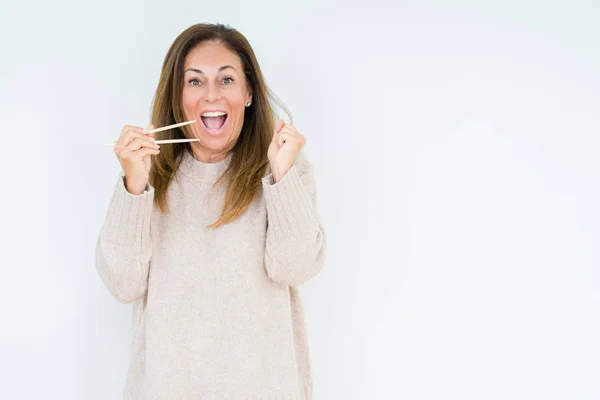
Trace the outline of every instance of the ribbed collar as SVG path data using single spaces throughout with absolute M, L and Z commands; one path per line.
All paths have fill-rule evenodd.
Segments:
M 179 168 L 181 172 L 194 180 L 212 183 L 216 182 L 230 164 L 232 157 L 232 152 L 226 158 L 221 161 L 213 163 L 208 163 L 202 162 L 194 158 L 190 151 L 186 150 L 185 149 L 181 164 Z

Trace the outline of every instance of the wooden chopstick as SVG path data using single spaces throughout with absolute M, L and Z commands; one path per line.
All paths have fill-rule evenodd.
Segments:
M 159 145 L 164 144 L 178 143 L 193 142 L 201 140 L 199 139 L 171 139 L 167 140 L 157 140 L 152 143 L 154 143 Z M 104 147 L 114 147 L 116 144 L 116 142 L 109 142 L 104 144 Z
M 153 133 L 162 131 L 182 126 L 194 123 L 197 121 L 195 120 L 192 120 L 184 122 L 166 126 L 160 128 L 156 128 L 144 133 Z M 163 140 L 155 141 L 156 144 L 176 143 L 187 142 L 197 141 L 200 139 L 174 139 L 170 140 Z M 118 140 L 113 140 L 104 144 L 105 147 L 110 147 L 116 144 Z

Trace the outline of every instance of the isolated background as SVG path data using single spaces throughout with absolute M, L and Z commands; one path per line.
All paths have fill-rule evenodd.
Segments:
M 490 400 L 495 399 L 600 399 L 600 212 L 600 167 L 598 159 L 600 123 L 600 4 L 596 1 L 451 1 L 218 1 L 111 1 L 94 2 L 60 1 L 6 4 L 1 14 L 0 117 L 2 124 L 2 276 L 0 280 L 0 399 L 119 399 L 129 360 L 131 306 L 113 300 L 95 272 L 93 250 L 119 170 L 118 160 L 101 144 L 117 136 L 124 124 L 146 125 L 163 57 L 177 34 L 197 22 L 223 22 L 242 31 L 254 47 L 268 82 L 293 113 L 295 126 L 308 138 L 306 153 L 315 168 L 319 194 L 319 207 L 329 238 L 328 263 L 320 275 L 301 288 L 307 315 L 316 399 Z

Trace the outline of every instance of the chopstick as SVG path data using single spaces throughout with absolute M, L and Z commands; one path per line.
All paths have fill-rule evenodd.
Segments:
M 193 142 L 201 140 L 199 139 L 172 139 L 168 140 L 157 140 L 152 143 L 154 143 L 159 145 L 163 144 L 178 143 Z M 104 147 L 114 147 L 116 144 L 116 142 L 109 142 L 104 144 Z
M 148 131 L 144 133 L 153 133 L 162 131 L 182 126 L 194 123 L 196 122 L 196 120 L 188 121 L 171 125 L 166 126 L 159 128 L 153 129 Z M 199 139 L 173 139 L 169 140 L 158 140 L 153 143 L 160 144 L 177 143 L 188 142 L 199 141 Z M 118 140 L 113 140 L 106 143 L 105 142 L 104 147 L 112 147 L 116 144 Z

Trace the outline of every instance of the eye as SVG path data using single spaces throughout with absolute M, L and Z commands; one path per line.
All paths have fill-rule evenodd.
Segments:
M 232 83 L 234 81 L 233 78 L 229 77 L 224 77 L 222 81 L 227 84 Z
M 198 79 L 194 78 L 187 81 L 193 86 L 197 86 L 201 83 L 200 82 Z

